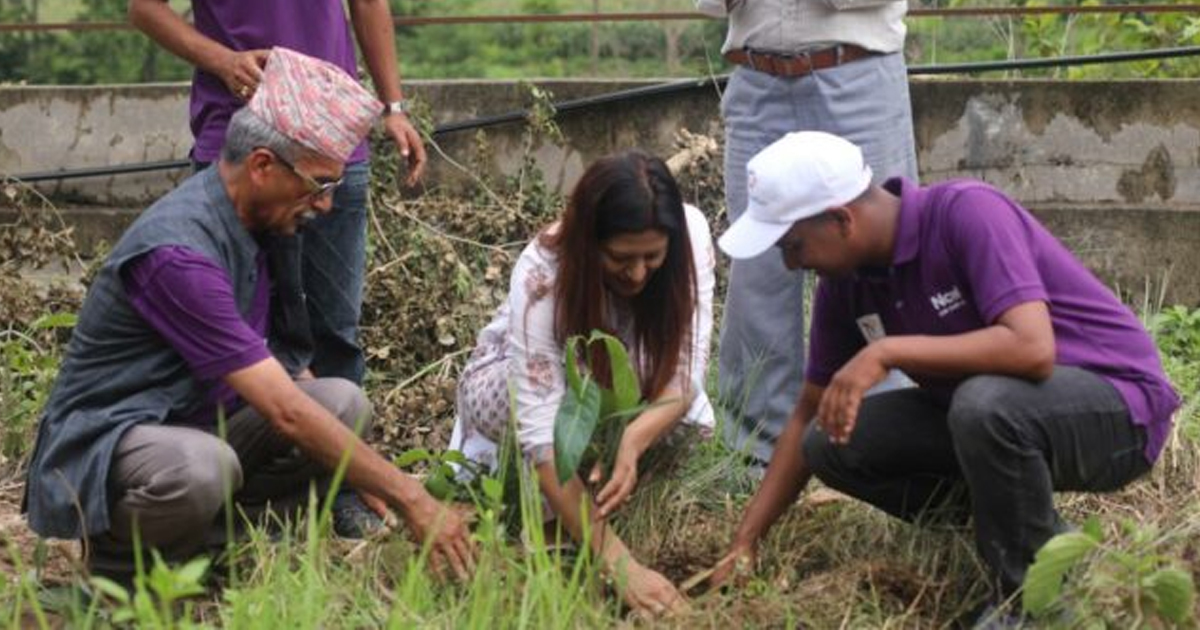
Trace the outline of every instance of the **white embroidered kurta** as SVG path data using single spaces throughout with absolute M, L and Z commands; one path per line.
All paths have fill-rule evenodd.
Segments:
M 555 298 L 552 291 L 557 271 L 556 258 L 534 240 L 525 247 L 512 271 L 508 296 L 492 320 L 479 334 L 476 347 L 459 381 L 456 422 L 449 448 L 463 451 L 469 459 L 493 465 L 498 442 L 509 421 L 509 384 L 513 389 L 519 445 L 536 462 L 547 461 L 553 449 L 555 416 L 566 391 L 564 349 L 554 338 Z M 697 277 L 697 300 L 689 347 L 690 362 L 679 367 L 673 387 L 681 387 L 680 379 L 689 378 L 695 397 L 682 422 L 694 426 L 705 436 L 710 435 L 714 425 L 713 408 L 704 389 L 711 339 L 715 257 L 710 230 L 704 215 L 691 205 L 684 208 Z M 632 353 L 632 318 L 615 310 L 609 313 L 609 323 Z

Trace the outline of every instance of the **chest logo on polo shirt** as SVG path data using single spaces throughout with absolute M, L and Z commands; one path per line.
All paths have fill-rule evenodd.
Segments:
M 939 317 L 944 317 L 956 311 L 966 305 L 960 289 L 956 286 L 952 286 L 949 290 L 940 293 L 936 293 L 930 297 L 931 304 Z
M 856 321 L 861 333 L 868 344 L 875 342 L 885 337 L 886 333 L 881 319 L 878 314 L 869 314 L 858 318 Z

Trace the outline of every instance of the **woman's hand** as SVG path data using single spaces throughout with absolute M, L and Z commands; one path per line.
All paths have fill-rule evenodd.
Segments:
M 638 482 L 638 461 L 645 449 L 643 442 L 634 431 L 627 429 L 623 435 L 611 475 L 606 483 L 596 496 L 599 518 L 606 518 L 617 511 L 629 499 Z M 590 481 L 597 484 L 600 480 L 600 470 L 598 465 L 592 472 Z
M 629 607 L 638 613 L 655 617 L 685 611 L 688 607 L 687 601 L 669 580 L 661 574 L 638 563 L 630 558 L 624 568 L 623 583 L 618 584 L 623 599 Z

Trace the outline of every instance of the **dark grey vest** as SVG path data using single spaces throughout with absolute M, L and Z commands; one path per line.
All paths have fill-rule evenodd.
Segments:
M 172 245 L 187 247 L 211 259 L 229 274 L 239 312 L 248 313 L 256 283 L 258 244 L 239 221 L 215 166 L 195 175 L 153 205 L 126 231 L 100 270 L 86 296 L 57 379 L 40 422 L 36 446 L 29 466 L 25 496 L 30 526 L 42 536 L 73 538 L 101 533 L 109 528 L 108 474 L 114 448 L 126 430 L 134 425 L 187 417 L 199 411 L 208 389 L 193 379 L 185 360 L 129 305 L 120 274 L 124 264 L 157 247 Z

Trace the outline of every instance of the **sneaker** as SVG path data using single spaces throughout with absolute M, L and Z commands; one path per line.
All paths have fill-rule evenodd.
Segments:
M 349 491 L 339 493 L 335 498 L 332 510 L 332 523 L 334 534 L 343 539 L 364 539 L 385 530 L 385 522 L 374 511 L 367 507 L 356 492 Z

